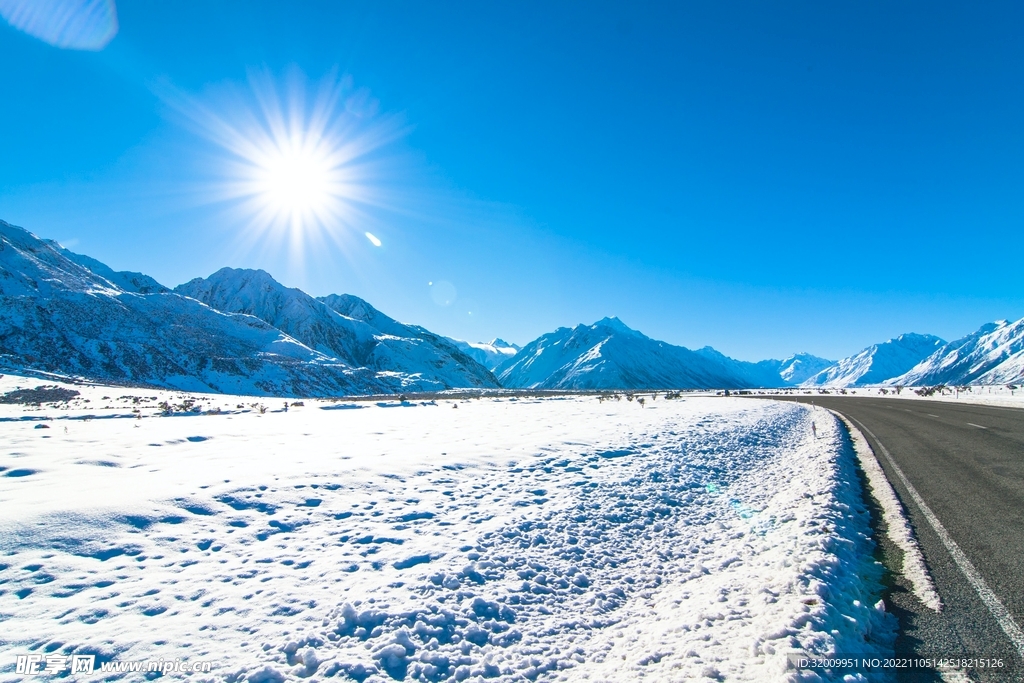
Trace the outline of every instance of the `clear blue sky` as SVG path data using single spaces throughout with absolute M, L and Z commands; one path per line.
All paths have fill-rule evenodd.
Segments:
M 498 335 L 522 344 L 554 328 L 614 315 L 650 336 L 693 348 L 707 344 L 748 361 L 804 350 L 835 359 L 908 330 L 956 338 L 993 319 L 1024 317 L 1024 41 L 1021 3 L 857 2 L 474 3 L 154 2 L 119 0 L 117 34 L 102 51 L 61 50 L 0 22 L 0 217 L 121 269 L 143 271 L 172 286 L 227 266 L 260 268 L 315 295 L 348 291 L 395 317 L 459 338 L 482 341 Z M 228 150 L 202 128 L 213 117 L 245 134 L 258 93 L 278 92 L 284 102 L 314 99 L 317 89 L 334 84 L 341 90 L 331 135 L 371 146 L 348 169 L 359 199 L 300 246 L 284 225 L 269 231 L 252 212 L 221 195 L 233 171 Z

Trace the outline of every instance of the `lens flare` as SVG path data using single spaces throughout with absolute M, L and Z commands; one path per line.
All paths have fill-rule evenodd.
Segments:
M 442 280 L 431 284 L 431 289 L 430 293 L 433 301 L 436 305 L 443 307 L 447 307 L 453 304 L 457 298 L 457 291 L 454 285 L 447 281 Z
M 265 244 L 284 238 L 298 259 L 328 238 L 336 243 L 349 243 L 353 237 L 362 234 L 377 248 L 382 243 L 363 227 L 371 221 L 366 210 L 386 205 L 381 189 L 373 184 L 382 176 L 380 150 L 406 133 L 396 117 L 377 117 L 378 104 L 366 89 L 354 89 L 351 78 L 330 74 L 310 95 L 305 78 L 293 71 L 282 86 L 267 72 L 250 73 L 248 92 L 233 91 L 215 105 L 176 93 L 162 98 L 220 151 L 218 178 L 204 185 L 212 201 L 225 202 L 237 208 L 248 238 Z
M 114 0 L 0 0 L 0 16 L 12 26 L 53 46 L 68 49 L 97 51 L 102 49 L 114 38 L 118 30 L 117 12 Z

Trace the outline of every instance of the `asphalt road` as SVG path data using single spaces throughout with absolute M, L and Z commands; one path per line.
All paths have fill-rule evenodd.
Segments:
M 896 643 L 897 657 L 935 657 L 940 656 L 1002 658 L 1010 670 L 973 671 L 969 678 L 980 681 L 1024 681 L 1023 642 L 1014 643 L 998 619 L 1011 630 L 1024 628 L 1024 410 L 954 403 L 895 399 L 814 395 L 788 399 L 832 409 L 847 416 L 867 438 L 909 516 L 944 607 L 939 615 L 926 608 L 910 593 L 910 585 L 899 575 L 891 575 L 885 603 L 900 621 L 901 631 Z M 892 570 L 900 567 L 900 551 L 880 535 L 879 558 Z M 935 671 L 900 671 L 898 681 L 941 681 Z M 932 514 L 931 520 L 882 453 L 883 446 Z M 963 552 L 959 562 L 948 546 L 949 539 Z M 933 526 L 935 520 L 946 530 L 947 544 Z M 976 570 L 973 582 L 964 568 L 968 563 Z M 983 597 L 985 586 L 991 593 Z

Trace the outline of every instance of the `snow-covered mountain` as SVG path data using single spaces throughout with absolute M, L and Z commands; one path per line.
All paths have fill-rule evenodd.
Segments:
M 331 295 L 317 300 L 299 289 L 285 287 L 264 271 L 223 268 L 206 279 L 198 278 L 175 288 L 176 293 L 196 299 L 219 311 L 252 315 L 283 331 L 311 348 L 353 366 L 403 375 L 403 388 L 419 390 L 440 390 L 458 387 L 498 387 L 491 373 L 444 338 L 419 327 L 399 323 L 378 311 L 362 299 L 349 295 Z
M 976 332 L 942 346 L 906 373 L 890 380 L 885 384 L 911 386 L 933 385 L 1000 384 L 1024 382 L 1024 318 L 1015 322 L 999 321 L 984 325 Z
M 172 293 L 149 277 L 134 273 L 117 273 L 95 260 L 67 251 L 54 242 L 41 239 L 23 229 L 0 221 L 0 362 L 9 367 L 26 368 L 116 382 L 130 382 L 189 390 L 282 395 L 340 395 L 401 390 L 401 379 L 353 367 L 310 348 L 256 317 L 221 313 L 197 301 Z
M 432 388 L 464 388 L 468 387 L 495 388 L 499 386 L 491 371 L 458 348 L 451 340 L 419 326 L 401 323 L 380 312 L 364 300 L 354 296 L 333 294 L 317 299 L 342 317 L 361 322 L 376 331 L 375 337 L 376 343 L 369 355 L 362 359 L 362 364 L 384 371 L 401 372 L 420 377 L 422 381 L 441 385 Z
M 650 389 L 739 388 L 754 386 L 780 386 L 780 377 L 757 365 L 731 359 L 708 347 L 695 351 L 651 339 L 613 317 L 603 319 L 592 325 L 578 325 L 573 328 L 561 328 L 540 337 L 524 347 L 513 357 L 497 368 L 496 373 L 503 386 L 511 388 L 575 389 Z
M 376 342 L 373 328 L 358 321 L 344 318 L 320 302 L 300 290 L 284 287 L 264 271 L 223 268 L 206 279 L 197 278 L 175 288 L 175 293 L 192 298 L 222 312 L 252 315 L 293 337 L 309 347 L 356 367 L 364 365 L 361 361 L 368 356 Z
M 498 338 L 488 343 L 480 342 L 468 342 L 454 339 L 450 339 L 458 348 L 478 362 L 492 371 L 515 355 L 522 348 Z
M 798 353 L 779 362 L 777 371 L 785 384 L 790 385 L 799 385 L 821 371 L 833 365 L 836 362 L 806 353 Z
M 849 387 L 881 384 L 905 373 L 932 354 L 946 342 L 935 335 L 908 333 L 879 344 L 875 344 L 850 357 L 840 360 L 833 365 L 817 373 L 801 384 L 806 386 Z
M 99 261 L 88 256 L 75 253 L 66 249 L 54 241 L 46 241 L 64 256 L 112 283 L 124 291 L 142 294 L 159 293 L 166 293 L 171 290 L 162 285 L 153 278 L 142 273 L 127 271 L 115 271 Z

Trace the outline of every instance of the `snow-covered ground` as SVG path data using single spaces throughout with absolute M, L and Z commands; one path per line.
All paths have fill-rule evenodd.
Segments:
M 285 409 L 281 400 L 72 385 L 81 394 L 65 404 L 0 406 L 0 680 L 26 680 L 14 672 L 17 654 L 97 654 L 99 663 L 162 659 L 212 662 L 212 673 L 188 675 L 194 681 L 370 680 L 819 680 L 817 673 L 788 671 L 786 653 L 891 654 L 894 620 L 876 606 L 881 589 L 852 453 L 831 414 L 796 404 L 709 397 L 637 401 L 578 398 L 446 400 L 431 402 L 306 402 Z M 0 394 L 52 383 L 8 376 L 0 378 Z M 140 674 L 107 674 L 80 680 L 141 680 Z

